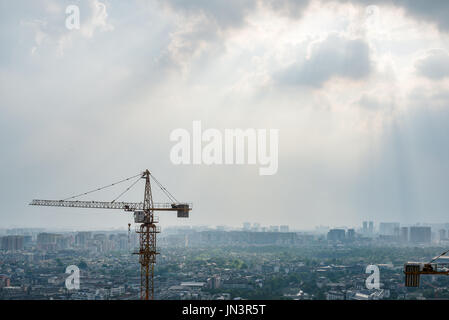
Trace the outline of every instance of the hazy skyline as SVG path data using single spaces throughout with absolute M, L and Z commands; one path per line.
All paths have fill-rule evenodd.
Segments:
M 32 199 L 60 199 L 131 176 L 147 168 L 180 200 L 194 203 L 190 219 L 177 220 L 174 213 L 159 214 L 162 225 L 240 225 L 246 220 L 268 225 L 287 224 L 296 229 L 310 229 L 317 225 L 359 225 L 363 220 L 404 222 L 448 222 L 449 135 L 449 2 L 412 0 L 388 1 L 295 1 L 291 0 L 195 1 L 42 0 L 38 1 L 0 1 L 0 145 L 2 149 L 0 160 L 0 227 L 123 228 L 132 220 L 131 214 L 115 210 L 103 210 L 28 207 Z M 277 175 L 259 177 L 257 165 L 173 165 L 170 161 L 170 133 L 179 127 L 191 131 L 194 120 L 200 120 L 205 128 L 279 129 L 279 161 Z M 70 3 L 80 6 L 81 29 L 69 31 L 65 26 L 65 9 Z M 111 201 L 127 184 L 108 193 L 94 195 L 86 199 Z M 140 184 L 123 200 L 142 201 L 144 185 Z M 167 201 L 157 191 L 154 201 Z

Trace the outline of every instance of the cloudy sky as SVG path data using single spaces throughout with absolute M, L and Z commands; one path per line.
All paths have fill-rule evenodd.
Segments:
M 359 226 L 363 220 L 388 221 L 406 223 L 449 221 L 449 26 L 449 2 L 442 0 L 353 1 L 235 0 L 155 0 L 151 1 L 87 0 L 62 0 L 17 1 L 0 0 L 0 201 L 0 227 L 124 228 L 131 219 L 130 214 L 114 211 L 29 207 L 28 202 L 33 198 L 60 199 L 131 176 L 147 167 L 179 200 L 192 201 L 195 207 L 190 219 L 178 221 L 173 214 L 160 213 L 162 225 L 240 225 L 244 220 L 269 225 L 289 224 L 292 228 L 309 229 L 317 225 L 338 226 Z M 279 169 L 275 176 L 260 176 L 255 165 L 176 166 L 170 162 L 170 133 L 179 127 L 191 131 L 193 120 L 201 120 L 203 128 L 240 128 L 279 129 Z M 80 30 L 68 30 L 65 25 L 67 5 L 79 5 L 81 21 Z M 124 187 L 93 195 L 86 199 L 111 201 Z M 141 184 L 124 196 L 124 200 L 141 201 L 144 188 Z M 154 200 L 165 201 L 162 194 L 156 192 Z

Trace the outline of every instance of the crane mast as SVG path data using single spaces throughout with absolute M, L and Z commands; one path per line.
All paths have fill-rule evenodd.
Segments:
M 158 220 L 153 213 L 156 211 L 176 211 L 178 218 L 188 218 L 192 208 L 191 204 L 178 202 L 158 180 L 151 174 L 149 170 L 145 170 L 143 173 L 104 187 L 100 188 L 63 200 L 32 200 L 30 205 L 37 206 L 65 207 L 78 208 L 107 209 L 119 209 L 130 212 L 134 212 L 134 222 L 140 225 L 136 228 L 136 233 L 139 234 L 139 250 L 133 253 L 139 255 L 139 262 L 141 267 L 140 284 L 140 299 L 145 300 L 154 299 L 154 266 L 156 262 L 156 257 L 159 253 L 157 249 L 156 235 L 160 232 L 160 227 L 157 226 Z M 91 201 L 78 201 L 68 200 L 89 194 L 131 179 L 136 177 L 145 180 L 145 189 L 143 202 L 116 202 L 117 198 L 113 202 Z M 154 203 L 153 198 L 151 184 L 151 177 L 172 202 L 169 203 Z M 125 193 L 139 181 L 136 181 L 122 193 L 119 197 Z
M 140 250 L 135 253 L 139 255 L 139 260 L 141 267 L 141 299 L 148 300 L 151 293 L 151 299 L 154 299 L 154 265 L 156 262 L 156 255 L 158 254 L 156 246 L 156 236 L 160 231 L 156 225 L 157 222 L 154 218 L 153 203 L 150 178 L 150 174 L 148 170 L 146 170 L 143 177 L 145 178 L 145 187 L 143 213 L 143 221 L 140 225 L 138 232 L 140 239 Z

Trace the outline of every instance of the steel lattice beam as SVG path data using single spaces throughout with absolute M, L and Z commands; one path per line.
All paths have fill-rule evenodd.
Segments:
M 74 201 L 52 200 L 33 200 L 29 205 L 38 206 L 68 207 L 79 208 L 109 209 L 119 209 L 129 211 L 134 211 L 143 210 L 144 206 L 143 202 L 136 203 L 134 202 L 111 202 L 89 201 Z M 166 203 L 154 203 L 152 208 L 149 208 L 149 210 L 158 211 L 177 211 L 178 209 L 172 206 L 178 204 Z M 192 209 L 190 203 L 188 210 Z

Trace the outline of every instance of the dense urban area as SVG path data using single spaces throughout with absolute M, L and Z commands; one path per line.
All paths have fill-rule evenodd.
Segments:
M 338 228 L 318 227 L 310 232 L 290 230 L 288 226 L 261 227 L 258 223 L 244 223 L 242 228 L 214 227 L 166 228 L 158 240 L 159 253 L 155 270 L 155 299 L 189 299 L 212 300 L 267 299 L 323 300 L 449 299 L 449 278 L 444 276 L 423 276 L 419 288 L 405 288 L 403 271 L 404 263 L 411 261 L 427 262 L 449 248 L 448 232 L 449 224 L 426 224 L 403 226 L 398 223 L 378 223 L 366 221 L 358 228 Z M 133 230 L 113 231 L 59 231 L 39 229 L 2 229 L 0 233 L 0 299 L 39 299 L 76 300 L 139 299 L 140 281 L 140 267 L 137 255 L 133 254 L 138 245 L 138 238 Z M 75 265 L 80 271 L 79 289 L 74 289 L 65 285 L 70 273 L 68 267 Z M 369 288 L 366 283 L 372 272 L 367 267 L 372 265 L 379 267 L 380 285 L 376 288 Z M 449 259 L 442 255 L 437 261 L 441 269 L 449 265 Z

